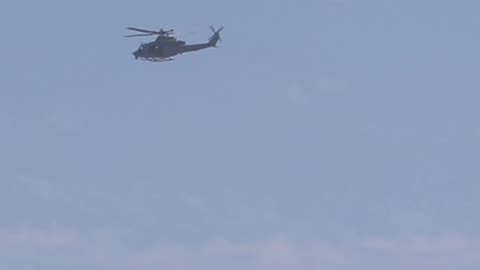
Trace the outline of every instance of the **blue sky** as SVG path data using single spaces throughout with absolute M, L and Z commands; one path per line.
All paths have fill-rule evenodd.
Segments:
M 0 49 L 0 267 L 7 269 L 193 269 L 395 269 L 479 269 L 480 241 L 478 208 L 480 135 L 478 93 L 479 46 L 477 4 L 472 1 L 265 1 L 106 1 L 3 1 L 0 5 L 0 29 L 3 36 Z M 211 34 L 207 26 L 224 27 L 220 48 L 180 56 L 173 62 L 154 64 L 134 60 L 131 54 L 144 39 L 124 39 L 125 27 L 174 28 L 186 42 L 205 42 Z

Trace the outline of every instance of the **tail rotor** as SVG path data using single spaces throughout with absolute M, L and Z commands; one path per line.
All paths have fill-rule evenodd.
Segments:
M 210 26 L 210 28 L 213 33 L 214 34 L 210 37 L 209 42 L 213 45 L 211 46 L 216 47 L 216 43 L 219 42 L 220 42 L 221 44 L 222 40 L 220 36 L 220 32 L 225 28 L 223 26 L 221 27 L 217 30 L 212 26 Z

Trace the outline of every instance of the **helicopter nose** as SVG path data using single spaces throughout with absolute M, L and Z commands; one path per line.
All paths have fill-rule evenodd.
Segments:
M 139 51 L 137 50 L 138 51 L 134 51 L 132 54 L 134 55 L 135 59 L 138 59 L 139 55 Z

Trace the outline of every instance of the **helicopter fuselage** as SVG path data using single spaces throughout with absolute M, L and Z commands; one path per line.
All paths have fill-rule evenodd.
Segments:
M 137 50 L 133 52 L 135 59 L 147 60 L 156 62 L 160 61 L 173 60 L 173 57 L 179 54 L 196 51 L 212 47 L 216 47 L 217 42 L 221 41 L 219 33 L 223 28 L 222 26 L 219 30 L 215 30 L 212 26 L 211 28 L 213 35 L 209 38 L 208 42 L 195 44 L 186 44 L 186 42 L 182 40 L 178 40 L 174 37 L 167 35 L 174 30 L 164 31 L 162 29 L 159 31 L 152 31 L 130 27 L 127 29 L 148 33 L 146 34 L 140 34 L 125 36 L 127 37 L 148 35 L 155 34 L 159 34 L 159 36 L 152 42 L 142 44 Z
M 196 51 L 215 46 L 212 42 L 196 44 L 191 44 L 187 45 L 184 41 L 179 41 L 159 42 L 155 41 L 150 43 L 142 44 L 133 54 L 137 60 L 138 58 L 145 59 L 159 59 L 170 58 L 179 54 Z

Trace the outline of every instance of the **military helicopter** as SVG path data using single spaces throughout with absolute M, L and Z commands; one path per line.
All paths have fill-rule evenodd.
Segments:
M 172 61 L 176 55 L 200 50 L 212 47 L 217 47 L 217 43 L 222 41 L 220 37 L 220 33 L 223 29 L 223 26 L 216 30 L 213 26 L 209 26 L 213 34 L 206 43 L 192 44 L 188 44 L 184 41 L 180 40 L 173 36 L 174 31 L 173 29 L 167 30 L 163 30 L 162 28 L 158 31 L 147 30 L 133 27 L 127 27 L 128 30 L 140 32 L 143 34 L 138 34 L 126 35 L 127 38 L 131 37 L 148 36 L 155 35 L 159 36 L 154 41 L 146 43 L 142 43 L 137 50 L 132 53 L 136 60 L 137 59 L 155 62 Z

